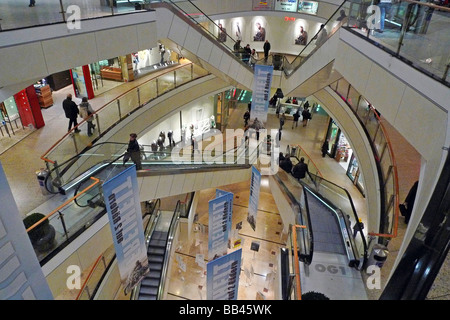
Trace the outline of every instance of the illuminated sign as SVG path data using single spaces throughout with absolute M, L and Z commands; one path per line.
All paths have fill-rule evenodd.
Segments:
M 297 11 L 297 7 L 298 1 L 296 0 L 276 0 L 275 5 L 275 10 L 278 11 L 296 12 Z
M 313 15 L 317 14 L 318 6 L 318 2 L 312 1 L 299 1 L 298 4 L 298 10 L 296 10 L 300 13 L 315 14 Z

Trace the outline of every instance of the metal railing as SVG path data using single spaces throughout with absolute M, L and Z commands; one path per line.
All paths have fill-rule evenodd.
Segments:
M 326 39 L 330 37 L 342 27 L 363 38 L 414 68 L 449 87 L 450 85 L 450 44 L 447 33 L 443 31 L 450 21 L 450 8 L 440 6 L 430 3 L 407 0 L 398 1 L 389 5 L 381 6 L 373 1 L 345 0 L 336 10 L 324 24 L 324 28 L 327 32 Z M 308 58 L 314 54 L 323 43 L 316 43 L 320 31 L 311 37 L 308 43 L 291 63 L 286 57 L 283 58 L 282 69 L 287 78 L 301 66 Z M 384 20 L 384 29 L 380 33 L 381 21 Z
M 74 134 L 75 130 L 80 130 L 87 133 L 88 121 L 83 119 L 77 126 L 67 133 L 48 149 L 40 158 L 45 161 L 46 168 L 50 170 L 58 167 L 61 172 L 62 168 L 59 164 L 65 163 L 72 158 L 91 146 L 96 140 L 107 132 L 116 124 L 130 115 L 130 114 L 154 99 L 182 85 L 195 79 L 198 79 L 209 74 L 208 72 L 197 66 L 190 63 L 173 68 L 169 71 L 156 75 L 142 84 L 123 93 L 118 96 L 110 102 L 102 106 L 91 115 L 96 126 L 92 136 L 85 135 L 81 133 Z
M 380 120 L 379 112 L 361 95 L 356 90 L 346 79 L 341 79 L 330 85 L 330 88 L 338 94 L 346 103 L 354 113 L 365 130 L 372 147 L 374 153 L 380 180 L 381 209 L 380 216 L 380 227 L 378 232 L 369 232 L 370 235 L 388 238 L 393 238 L 397 236 L 399 211 L 399 188 L 397 166 L 395 157 L 391 142 L 388 133 Z

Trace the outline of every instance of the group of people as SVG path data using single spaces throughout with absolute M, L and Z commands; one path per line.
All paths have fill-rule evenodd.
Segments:
M 65 113 L 65 117 L 69 119 L 68 132 L 71 132 L 72 126 L 75 128 L 74 132 L 78 133 L 82 130 L 78 129 L 78 123 L 77 119 L 79 115 L 83 119 L 87 122 L 87 132 L 88 136 L 92 136 L 92 131 L 95 127 L 95 124 L 93 122 L 93 117 L 94 111 L 87 98 L 85 97 L 82 98 L 82 101 L 79 106 L 72 100 L 72 95 L 68 94 L 63 102 L 63 109 Z
M 304 162 L 305 160 L 302 156 L 299 161 L 295 166 L 292 162 L 289 155 L 285 157 L 283 153 L 281 151 L 279 154 L 279 167 L 289 174 L 292 174 L 293 177 L 299 180 L 305 178 L 307 174 L 309 175 L 312 180 L 310 173 L 309 172 L 308 165 Z

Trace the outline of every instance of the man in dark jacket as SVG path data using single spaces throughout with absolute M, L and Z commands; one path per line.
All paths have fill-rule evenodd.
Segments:
M 293 165 L 290 159 L 290 157 L 286 157 L 284 160 L 280 161 L 280 165 L 279 165 L 282 169 L 288 173 L 290 173 L 292 169 Z
M 300 160 L 300 162 L 295 165 L 292 170 L 292 175 L 297 179 L 304 179 L 307 173 L 309 174 L 308 166 L 305 162 L 304 164 L 304 160 L 303 156 Z
M 68 94 L 66 98 L 63 102 L 63 108 L 66 116 L 69 120 L 68 132 L 70 132 L 73 124 L 74 127 L 78 126 L 77 119 L 79 112 L 78 106 L 72 100 L 72 95 Z M 77 133 L 81 131 L 77 127 L 75 130 Z
M 131 159 L 135 164 L 136 166 L 136 170 L 141 170 L 142 168 L 140 147 L 137 141 L 137 135 L 136 133 L 132 133 L 131 135 L 130 133 L 130 138 L 128 146 L 127 151 L 130 155 Z

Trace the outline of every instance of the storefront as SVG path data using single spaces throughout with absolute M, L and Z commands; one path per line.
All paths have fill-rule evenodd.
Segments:
M 352 153 L 347 171 L 347 175 L 350 179 L 357 187 L 363 195 L 364 197 L 364 187 L 362 173 L 359 166 L 358 161 L 355 155 L 353 154 Z
M 364 187 L 363 183 L 362 174 L 359 169 L 358 161 L 347 139 L 333 119 L 330 118 L 329 124 L 326 137 L 329 142 L 329 148 L 327 154 L 332 158 L 336 160 L 345 170 L 347 175 L 360 191 L 364 196 Z

